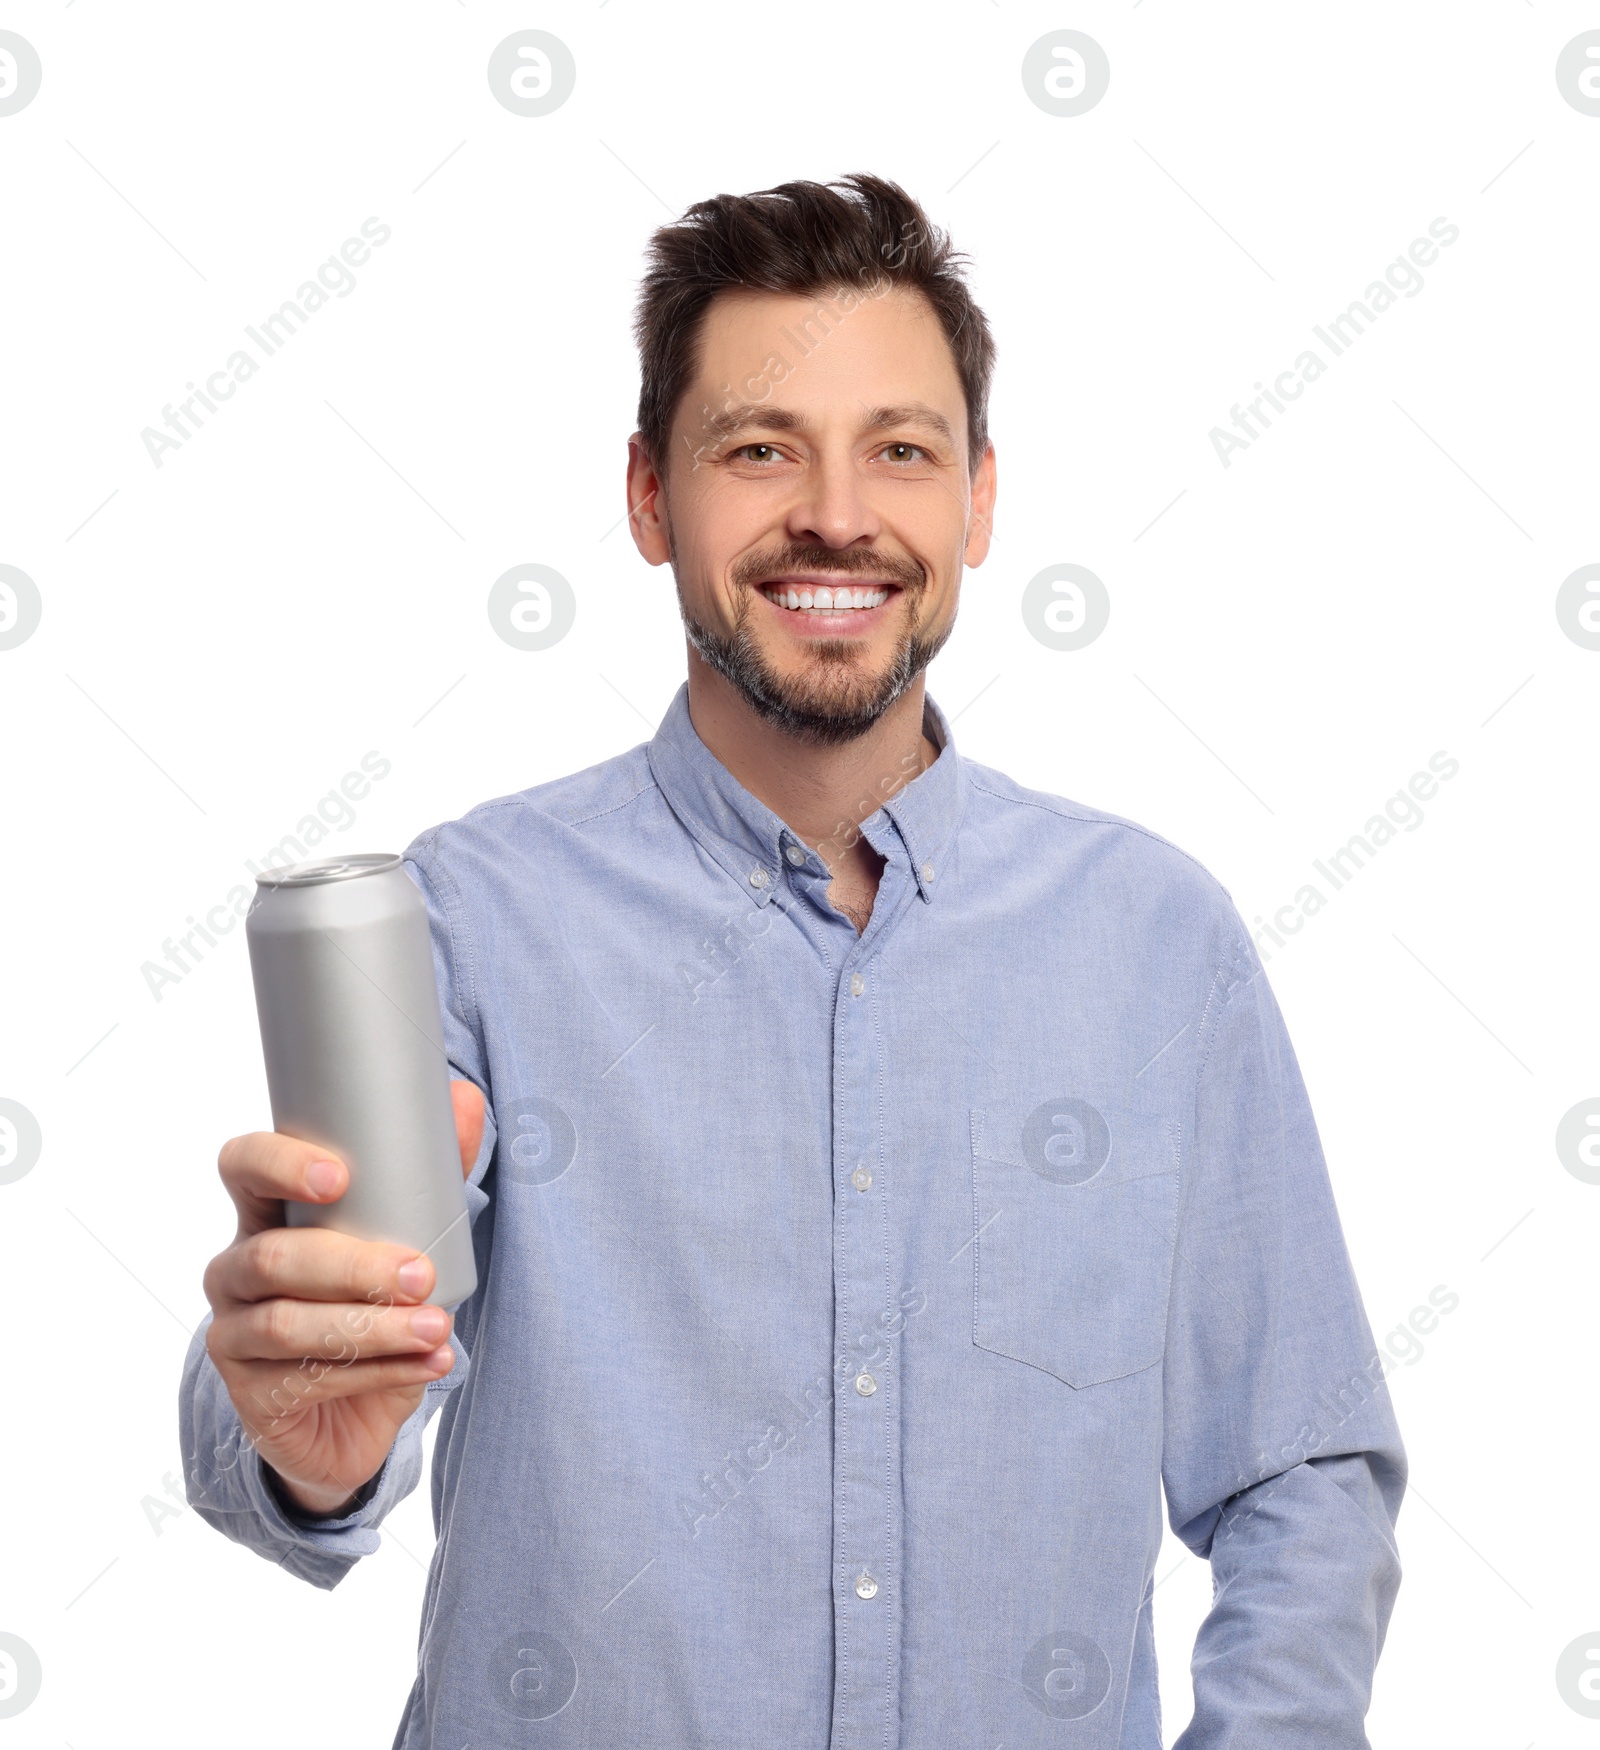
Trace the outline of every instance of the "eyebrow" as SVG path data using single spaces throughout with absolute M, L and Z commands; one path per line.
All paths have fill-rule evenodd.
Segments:
M 730 437 L 751 429 L 804 431 L 808 423 L 802 415 L 792 410 L 749 403 L 739 403 L 708 416 L 707 425 L 720 437 Z M 870 431 L 909 426 L 921 426 L 931 430 L 954 448 L 955 435 L 949 421 L 934 408 L 918 401 L 869 409 L 863 419 L 863 429 Z

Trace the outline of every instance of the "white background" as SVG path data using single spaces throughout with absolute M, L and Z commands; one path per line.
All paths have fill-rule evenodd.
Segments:
M 1593 1486 L 1596 1187 L 1563 1170 L 1553 1139 L 1562 1114 L 1597 1093 L 1594 932 L 1596 691 L 1600 662 L 1557 624 L 1560 581 L 1598 559 L 1595 324 L 1600 128 L 1557 91 L 1556 56 L 1600 11 L 1556 0 L 1306 7 L 992 2 L 895 8 L 486 3 L 159 7 L 78 0 L 5 9 L 44 65 L 38 98 L 0 123 L 4 325 L 1 560 L 28 573 L 44 601 L 37 634 L 0 657 L 6 839 L 0 1089 L 42 1124 L 40 1164 L 0 1192 L 11 1424 L 0 1455 L 0 1625 L 38 1650 L 45 1687 L 5 1741 L 100 1750 L 147 1721 L 171 1745 L 387 1745 L 411 1679 L 431 1525 L 424 1484 L 336 1593 L 314 1591 L 160 1503 L 179 1466 L 175 1390 L 208 1259 L 233 1233 L 213 1162 L 224 1137 L 268 1123 L 242 930 L 155 1000 L 141 971 L 373 749 L 393 763 L 337 846 L 388 850 L 476 803 L 613 755 L 649 735 L 684 668 L 670 575 L 644 566 L 618 522 L 637 381 L 627 322 L 648 231 L 703 196 L 864 169 L 900 180 L 967 251 L 999 343 L 997 539 L 929 682 L 967 753 L 1032 785 L 1137 819 L 1200 857 L 1249 919 L 1275 911 L 1439 749 L 1461 770 L 1269 963 L 1315 1106 L 1350 1247 L 1379 1344 L 1441 1283 L 1460 1301 L 1390 1378 L 1414 1476 L 1399 1528 L 1405 1572 L 1368 1722 L 1373 1745 L 1520 1749 L 1594 1742 L 1554 1681 L 1560 1650 L 1600 1627 Z M 1208 436 L 1443 215 L 1461 236 L 1257 442 L 1222 466 Z M 159 469 L 140 437 L 373 215 L 393 237 Z M 526 120 L 494 101 L 484 72 L 495 43 L 530 25 L 557 33 L 577 59 L 576 93 L 555 114 Z M 552 651 L 516 652 L 488 624 L 489 584 L 524 561 L 557 567 L 577 592 L 576 628 Z M 1188 1647 L 1209 1601 L 1208 1569 L 1169 1538 L 1154 1599 L 1169 1744 L 1189 1716 Z M 1113 603 L 1107 632 L 1081 652 L 1046 650 L 1018 611 L 1027 579 L 1061 561 L 1093 568 Z M 1029 102 L 1019 72 L 1030 43 L 1066 25 L 1096 37 L 1113 68 L 1105 101 L 1067 120 Z

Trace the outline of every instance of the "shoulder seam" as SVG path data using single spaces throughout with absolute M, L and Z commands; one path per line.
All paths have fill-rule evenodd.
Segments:
M 529 792 L 522 792 L 477 804 L 465 814 L 450 821 L 442 822 L 429 829 L 418 841 L 419 848 L 430 849 L 438 835 L 453 826 L 464 826 L 489 812 L 517 807 L 530 808 L 563 826 L 577 827 L 626 807 L 647 791 L 655 787 L 654 775 L 648 775 L 637 789 L 619 801 L 608 804 L 571 819 L 539 808 L 529 800 Z
M 645 779 L 634 792 L 619 801 L 597 809 L 590 813 L 570 820 L 563 820 L 559 823 L 571 828 L 583 825 L 629 806 L 647 791 L 657 788 L 653 774 L 647 772 Z
M 1006 795 L 968 773 L 971 786 L 993 796 L 998 800 L 1015 805 L 1034 808 L 1060 817 L 1088 824 L 1118 827 L 1144 837 L 1190 862 L 1214 885 L 1226 893 L 1216 876 L 1191 853 L 1153 831 L 1134 822 L 1100 814 L 1081 813 L 1064 804 L 1057 806 L 1025 796 Z

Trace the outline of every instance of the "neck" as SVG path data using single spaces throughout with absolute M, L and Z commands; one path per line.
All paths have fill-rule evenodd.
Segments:
M 758 714 L 730 683 L 689 648 L 688 701 L 691 722 L 704 744 L 741 784 L 783 820 L 798 837 L 818 851 L 830 869 L 844 868 L 873 854 L 855 829 L 938 758 L 938 749 L 923 732 L 924 678 L 921 673 L 870 729 L 848 743 L 821 746 L 796 740 Z

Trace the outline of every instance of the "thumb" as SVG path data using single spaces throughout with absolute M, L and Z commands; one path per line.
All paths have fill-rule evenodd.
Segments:
M 451 1083 L 451 1093 L 464 1177 L 469 1175 L 478 1155 L 484 1131 L 485 1109 L 484 1095 L 474 1082 L 455 1078 Z

